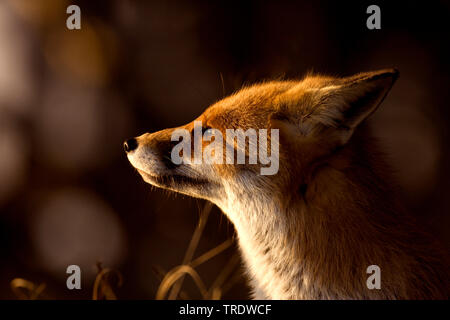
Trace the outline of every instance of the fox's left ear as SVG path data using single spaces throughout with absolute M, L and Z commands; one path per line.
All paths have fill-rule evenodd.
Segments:
M 337 85 L 326 86 L 320 89 L 315 93 L 318 104 L 309 116 L 313 131 L 322 129 L 320 127 L 328 129 L 333 128 L 334 134 L 338 144 L 345 144 L 351 137 L 356 127 L 375 111 L 381 103 L 391 88 L 398 77 L 399 73 L 397 69 L 387 69 L 378 71 L 363 73 L 342 79 L 335 84 Z
M 387 94 L 398 77 L 399 73 L 396 69 L 385 69 L 380 71 L 361 73 L 347 78 L 339 79 L 320 88 L 309 90 L 306 94 L 305 102 L 297 101 L 304 106 L 296 110 L 284 110 L 271 116 L 270 121 L 272 126 L 277 127 L 286 132 L 288 136 L 292 137 L 296 135 L 307 136 L 326 134 L 328 140 L 331 144 L 339 146 L 348 142 L 357 126 L 375 111 Z

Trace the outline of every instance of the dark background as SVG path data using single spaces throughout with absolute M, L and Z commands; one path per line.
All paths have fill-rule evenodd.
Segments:
M 144 184 L 128 163 L 121 144 L 126 138 L 190 122 L 209 105 L 249 83 L 276 78 L 300 78 L 309 71 L 341 76 L 393 66 L 400 70 L 400 78 L 379 110 L 371 119 L 375 134 L 381 138 L 404 194 L 405 201 L 411 212 L 449 247 L 450 173 L 449 148 L 450 52 L 448 42 L 449 1 L 404 2 L 276 1 L 115 1 L 5 0 L 0 2 L 0 299 L 17 299 L 10 287 L 11 280 L 18 277 L 46 286 L 41 298 L 64 299 L 91 298 L 97 262 L 121 272 L 125 284 L 115 291 L 119 299 L 154 299 L 160 281 L 153 271 L 155 267 L 167 271 L 181 263 L 204 202 L 153 189 Z M 195 256 L 216 246 L 234 234 L 233 226 L 214 207 Z M 207 285 L 211 284 L 236 250 L 232 247 L 199 267 L 198 272 Z M 66 266 L 77 263 L 82 269 L 82 290 L 66 290 Z M 366 9 L 371 3 L 381 6 L 382 30 L 368 30 Z M 81 30 L 66 29 L 66 8 L 71 3 L 81 7 Z M 248 298 L 248 290 L 243 277 L 223 298 Z M 190 279 L 183 288 L 193 298 L 201 297 Z

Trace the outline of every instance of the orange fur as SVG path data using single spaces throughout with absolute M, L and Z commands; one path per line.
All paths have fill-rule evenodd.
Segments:
M 245 88 L 208 108 L 198 119 L 206 126 L 215 128 L 224 133 L 226 129 L 275 128 L 280 130 L 279 172 L 273 176 L 258 175 L 260 165 L 200 164 L 168 168 L 161 157 L 171 145 L 170 136 L 174 129 L 169 129 L 153 134 L 146 134 L 138 138 L 139 148 L 128 154 L 130 160 L 148 182 L 157 186 L 209 200 L 217 204 L 235 225 L 243 257 L 257 298 L 294 299 L 448 299 L 450 286 L 448 253 L 431 236 L 420 230 L 397 201 L 389 170 L 364 120 L 377 109 L 397 78 L 398 71 L 390 69 L 360 74 L 345 79 L 309 75 L 301 81 L 275 81 Z M 381 289 L 368 290 L 366 268 L 374 264 L 381 268 Z M 182 128 L 193 129 L 191 123 Z M 157 178 L 171 176 L 171 180 Z

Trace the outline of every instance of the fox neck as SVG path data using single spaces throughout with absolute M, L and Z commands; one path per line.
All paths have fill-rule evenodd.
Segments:
M 403 258 L 390 256 L 385 246 L 400 241 L 394 232 L 399 226 L 397 212 L 392 208 L 396 207 L 384 182 L 371 167 L 361 166 L 348 169 L 329 167 L 322 169 L 303 192 L 282 192 L 278 195 L 256 195 L 249 197 L 238 195 L 232 200 L 233 206 L 224 210 L 235 225 L 242 254 L 253 283 L 256 298 L 287 299 L 310 299 L 389 298 L 389 292 L 376 290 L 368 291 L 366 284 L 367 276 L 366 269 L 373 264 L 381 266 L 388 261 Z M 390 266 L 394 279 L 396 274 L 395 266 Z

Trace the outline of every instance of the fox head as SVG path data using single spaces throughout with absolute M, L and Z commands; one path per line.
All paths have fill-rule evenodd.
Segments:
M 262 203 L 284 199 L 296 194 L 305 196 L 309 186 L 320 172 L 329 166 L 346 166 L 350 160 L 343 160 L 342 154 L 356 152 L 353 141 L 366 132 L 358 126 L 376 110 L 398 77 L 398 71 L 393 68 L 378 71 L 363 73 L 344 78 L 309 75 L 299 81 L 274 81 L 247 87 L 207 108 L 196 120 L 180 127 L 149 133 L 127 140 L 124 145 L 129 161 L 138 171 L 144 180 L 152 185 L 211 201 L 227 212 L 240 205 L 254 201 Z M 247 132 L 267 132 L 266 142 L 260 134 L 254 142 L 246 135 L 244 146 L 239 146 L 233 141 L 223 146 L 223 152 L 216 148 L 212 155 L 222 161 L 208 161 L 200 155 L 200 161 L 194 161 L 195 148 L 206 148 L 221 135 L 228 142 L 227 131 L 232 129 Z M 174 150 L 177 146 L 180 129 L 193 139 L 183 146 L 191 150 L 177 150 L 176 155 L 188 161 L 174 161 Z M 226 160 L 226 148 L 236 149 L 236 155 L 241 147 L 246 163 Z M 254 152 L 264 152 L 270 157 L 270 163 L 248 161 Z M 275 168 L 272 174 L 261 174 L 261 169 L 269 167 Z M 200 133 L 196 138 L 195 131 Z M 277 203 L 282 206 L 287 204 Z

